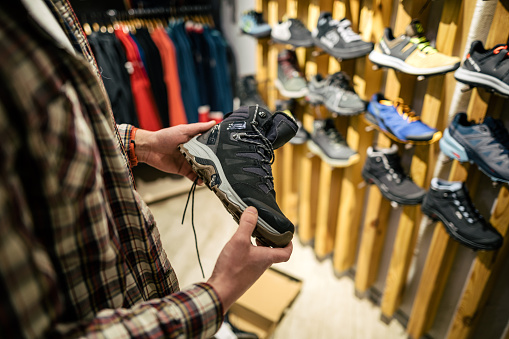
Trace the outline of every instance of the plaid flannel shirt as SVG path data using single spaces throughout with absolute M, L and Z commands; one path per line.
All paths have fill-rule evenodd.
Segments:
M 0 134 L 3 138 L 0 144 L 0 310 L 0 336 L 10 338 L 29 337 L 78 337 L 139 338 L 169 337 L 174 338 L 211 337 L 222 323 L 222 306 L 217 295 L 210 285 L 202 282 L 179 292 L 178 281 L 162 247 L 155 221 L 150 211 L 135 190 L 125 149 L 121 143 L 129 138 L 131 126 L 121 125 L 117 131 L 103 86 L 85 49 L 88 44 L 67 2 L 50 0 L 53 9 L 58 11 L 60 18 L 85 53 L 77 57 L 58 47 L 50 36 L 42 30 L 19 4 L 0 4 Z

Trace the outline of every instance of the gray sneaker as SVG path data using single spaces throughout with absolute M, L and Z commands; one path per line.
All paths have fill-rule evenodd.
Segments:
M 308 93 L 307 83 L 305 78 L 299 68 L 295 52 L 291 50 L 282 50 L 278 55 L 278 77 L 275 81 L 275 84 L 281 95 L 290 98 L 300 98 L 306 96 Z
M 461 162 L 475 162 L 481 171 L 491 178 L 491 180 L 509 183 L 509 133 L 501 120 L 490 117 L 486 117 L 483 123 L 477 123 L 468 120 L 466 113 L 458 113 L 445 131 L 439 143 L 442 152 L 448 156 Z
M 334 167 L 346 167 L 358 162 L 360 157 L 358 153 L 350 148 L 341 134 L 337 130 L 332 119 L 327 119 L 323 120 L 314 120 L 314 129 L 309 140 L 307 142 L 307 146 L 311 152 L 319 156 L 325 162 Z
M 308 85 L 309 92 L 305 99 L 313 104 L 324 104 L 329 111 L 342 115 L 354 115 L 362 113 L 366 109 L 366 104 L 355 92 L 350 83 L 350 78 L 345 73 L 340 71 L 323 78 L 321 74 L 318 74 L 312 77 Z

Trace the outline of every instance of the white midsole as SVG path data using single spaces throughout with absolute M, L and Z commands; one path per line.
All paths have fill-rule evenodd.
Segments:
M 427 75 L 440 73 L 444 73 L 452 71 L 456 68 L 456 64 L 431 68 L 420 68 L 409 65 L 404 61 L 398 58 L 380 53 L 381 52 L 372 51 L 368 57 L 373 63 L 395 68 L 405 73 L 416 75 Z
M 472 71 L 462 68 L 458 68 L 454 75 L 457 80 L 462 81 L 460 80 L 466 81 L 471 83 L 475 83 L 487 86 L 495 89 L 502 93 L 509 96 L 509 85 L 502 81 L 490 75 Z

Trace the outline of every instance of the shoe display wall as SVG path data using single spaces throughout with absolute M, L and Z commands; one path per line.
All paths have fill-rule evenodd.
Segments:
M 284 163 L 277 164 L 276 179 L 282 210 L 298 226 L 297 233 L 302 243 L 311 246 L 318 259 L 332 257 L 334 272 L 355 271 L 355 290 L 361 295 L 374 286 L 373 279 L 384 288 L 382 314 L 391 319 L 391 308 L 400 309 L 402 296 L 408 323 L 409 336 L 422 338 L 433 325 L 430 336 L 449 337 L 448 329 L 453 332 L 462 316 L 475 316 L 463 306 L 473 303 L 467 292 L 476 288 L 483 273 L 481 257 L 498 260 L 505 247 L 507 208 L 507 129 L 509 117 L 505 100 L 508 52 L 506 24 L 509 20 L 509 12 L 503 2 L 492 3 L 491 12 L 487 13 L 466 2 L 445 1 L 402 4 L 386 1 L 361 4 L 359 11 L 349 1 L 336 3 L 328 9 L 324 2 L 299 2 L 296 8 L 263 2 L 262 7 L 272 27 L 271 40 L 258 42 L 258 80 L 265 79 L 262 96 L 271 108 L 277 100 L 294 97 L 296 104 L 291 111 L 309 134 L 304 146 L 283 148 Z M 304 98 L 283 86 L 284 76 L 276 74 L 276 55 L 287 50 L 295 56 L 298 73 L 287 73 L 306 82 L 307 93 Z M 432 285 L 458 308 L 441 305 L 437 316 L 445 320 L 436 325 L 430 320 L 416 319 L 436 301 L 422 287 Z M 294 24 L 283 16 L 300 21 L 311 34 L 314 47 L 292 41 Z M 449 291 L 452 285 L 461 286 L 463 291 L 451 298 Z M 378 268 L 387 268 L 385 285 L 381 285 Z M 457 112 L 465 112 L 467 122 L 458 122 L 453 118 Z M 471 272 L 455 272 L 460 267 L 471 267 Z M 430 219 L 449 223 L 445 226 L 430 223 Z M 482 314 L 482 306 L 475 305 L 475 314 Z M 490 275 L 495 266 L 484 266 Z M 463 165 L 457 162 L 473 162 L 476 166 Z M 294 184 L 286 175 L 295 173 Z M 411 281 L 417 288 L 405 289 Z M 468 92 L 465 85 L 478 88 Z M 447 257 L 457 250 L 456 258 Z M 469 194 L 470 203 L 463 199 Z M 476 2 L 485 6 L 490 2 Z

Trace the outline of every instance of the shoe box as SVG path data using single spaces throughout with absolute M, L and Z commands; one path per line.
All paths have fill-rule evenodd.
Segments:
M 302 285 L 302 280 L 274 268 L 269 268 L 253 285 L 230 309 L 230 321 L 232 325 L 244 331 L 255 333 L 261 339 L 270 337 L 273 333 L 277 326 L 300 292 Z

